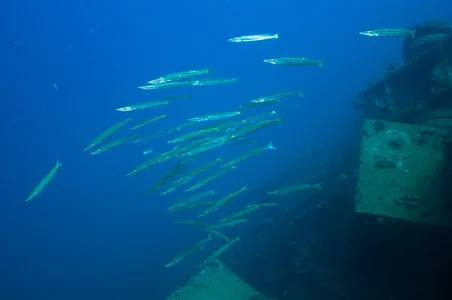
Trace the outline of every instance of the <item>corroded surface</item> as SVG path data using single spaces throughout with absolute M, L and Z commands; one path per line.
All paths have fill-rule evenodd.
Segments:
M 356 202 L 356 212 L 376 215 L 377 217 L 398 219 L 415 222 L 449 226 L 451 217 L 446 207 L 443 193 L 444 187 L 445 145 L 443 137 L 445 134 L 444 130 L 414 125 L 396 123 L 366 119 L 364 123 L 357 187 Z
M 216 265 L 207 267 L 201 271 L 198 275 L 193 276 L 186 285 L 173 293 L 167 300 L 249 300 L 270 300 L 256 291 L 222 264 L 221 262 L 217 261 Z

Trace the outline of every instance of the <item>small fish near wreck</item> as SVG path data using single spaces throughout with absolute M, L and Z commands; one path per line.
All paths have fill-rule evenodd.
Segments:
M 25 201 L 26 202 L 27 202 L 39 195 L 45 188 L 55 176 L 58 169 L 62 166 L 57 159 L 57 161 L 55 165 L 49 172 L 39 183 L 32 191 Z
M 400 28 L 397 28 L 393 29 L 378 29 L 366 31 L 362 31 L 358 33 L 361 35 L 373 37 L 375 36 L 388 37 L 403 37 L 410 36 L 414 37 L 415 33 L 415 30 L 411 30 Z
M 301 184 L 297 185 L 294 185 L 281 188 L 278 189 L 270 192 L 267 192 L 268 195 L 282 195 L 300 191 L 312 189 L 316 189 L 323 192 L 324 191 L 321 184 Z

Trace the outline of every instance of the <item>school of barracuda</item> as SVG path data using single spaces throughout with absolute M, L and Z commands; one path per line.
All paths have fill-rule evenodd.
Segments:
M 177 254 L 164 267 L 174 266 L 192 253 L 202 249 L 212 240 L 212 235 L 225 241 L 201 262 L 198 267 L 210 264 L 232 245 L 240 241 L 240 237 L 229 238 L 217 230 L 248 222 L 248 215 L 263 208 L 274 207 L 278 203 L 264 203 L 244 204 L 242 209 L 224 216 L 218 216 L 216 224 L 208 224 L 198 219 L 214 213 L 218 215 L 222 208 L 234 199 L 239 197 L 244 202 L 248 189 L 247 185 L 237 189 L 226 195 L 219 195 L 213 188 L 199 193 L 198 190 L 230 172 L 234 172 L 243 161 L 261 155 L 268 150 L 277 150 L 270 141 L 227 161 L 221 156 L 214 160 L 189 169 L 186 165 L 193 165 L 201 155 L 227 145 L 234 146 L 261 142 L 248 136 L 269 126 L 283 123 L 275 108 L 265 112 L 255 113 L 253 109 L 277 105 L 284 99 L 291 97 L 306 97 L 300 88 L 290 91 L 282 91 L 266 95 L 261 95 L 229 111 L 197 116 L 187 116 L 187 121 L 170 130 L 161 130 L 150 134 L 140 135 L 139 130 L 163 119 L 170 118 L 171 114 L 165 113 L 136 122 L 129 116 L 108 128 L 96 136 L 83 151 L 91 151 L 90 155 L 98 155 L 131 141 L 136 144 L 145 142 L 179 132 L 193 127 L 196 128 L 166 140 L 165 143 L 176 145 L 170 150 L 155 155 L 131 169 L 127 176 L 138 174 L 158 164 L 170 161 L 176 161 L 174 167 L 168 169 L 144 194 L 150 196 L 161 190 L 160 195 L 166 195 L 181 187 L 188 196 L 169 205 L 168 212 L 172 213 L 182 211 L 199 210 L 196 220 L 174 221 L 178 224 L 185 224 L 206 232 L 208 236 Z M 210 86 L 224 84 L 238 84 L 238 78 L 225 78 L 209 77 L 213 72 L 207 68 L 162 75 L 137 88 L 145 90 L 172 89 L 182 87 Z M 115 110 L 119 112 L 130 112 L 162 106 L 167 106 L 193 97 L 189 94 L 183 94 L 149 102 L 133 103 Z M 285 66 L 319 66 L 324 68 L 325 59 L 313 59 L 305 57 L 282 57 L 263 59 L 265 63 Z M 410 35 L 415 36 L 415 31 L 401 28 L 394 29 L 378 29 L 359 32 L 360 35 L 375 37 L 404 37 Z M 323 191 L 321 183 L 299 184 L 280 188 L 276 190 L 267 192 L 267 195 L 282 195 L 308 190 Z M 56 164 L 43 178 L 26 199 L 27 202 L 39 195 L 55 176 L 62 164 L 57 160 Z M 240 43 L 279 39 L 279 34 L 257 34 L 230 38 L 227 42 Z M 118 139 L 110 138 L 129 124 L 133 124 L 129 129 L 132 133 Z M 142 151 L 143 157 L 154 153 L 153 148 Z M 213 170 L 209 175 L 202 175 Z

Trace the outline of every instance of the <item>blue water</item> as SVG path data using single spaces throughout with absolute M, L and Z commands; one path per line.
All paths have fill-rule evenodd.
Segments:
M 170 117 L 146 130 L 151 132 L 173 127 L 192 117 L 212 112 L 228 111 L 260 95 L 303 87 L 306 98 L 291 97 L 277 108 L 284 122 L 256 133 L 262 144 L 272 140 L 278 151 L 269 152 L 244 164 L 240 169 L 213 183 L 215 189 L 224 194 L 235 191 L 247 183 L 252 191 L 241 201 L 258 202 L 259 195 L 253 192 L 291 166 L 301 149 L 312 145 L 327 148 L 348 136 L 359 116 L 351 109 L 351 101 L 369 80 L 382 75 L 387 61 L 401 62 L 401 39 L 369 39 L 357 34 L 361 30 L 385 27 L 409 27 L 422 21 L 436 19 L 452 21 L 450 0 L 436 0 L 419 2 L 394 0 L 370 1 L 259 1 L 255 0 L 129 1 L 124 4 L 112 1 L 27 1 L 3 2 L 0 11 L 0 101 L 1 154 L 0 247 L 0 299 L 163 299 L 188 279 L 203 256 L 198 254 L 169 269 L 163 267 L 176 253 L 204 237 L 204 233 L 171 223 L 180 217 L 166 213 L 167 204 L 180 198 L 181 192 L 164 198 L 159 196 L 143 197 L 146 191 L 171 164 L 160 165 L 150 171 L 134 176 L 124 176 L 142 161 L 141 151 L 152 147 L 156 153 L 170 149 L 164 138 L 140 145 L 130 143 L 96 157 L 82 151 L 97 133 L 129 116 L 114 109 L 129 104 L 190 92 L 194 97 L 145 113 L 129 114 L 138 119 L 166 111 Z M 137 86 L 167 73 L 210 67 L 215 77 L 239 77 L 239 84 L 173 90 L 151 91 L 138 90 Z M 328 58 L 324 67 L 288 68 L 265 64 L 261 60 L 279 56 L 305 56 L 315 58 Z M 32 189 L 58 159 L 63 165 L 55 179 L 42 194 L 28 203 L 23 202 Z M 279 33 L 281 39 L 247 44 L 225 43 L 228 38 L 253 33 Z M 212 157 L 223 155 L 229 158 L 238 152 L 229 153 L 220 148 Z

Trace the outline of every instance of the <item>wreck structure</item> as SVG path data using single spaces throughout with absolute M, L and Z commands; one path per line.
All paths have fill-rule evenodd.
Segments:
M 226 253 L 222 258 L 228 269 L 221 262 L 202 271 L 167 299 L 242 299 L 247 300 L 268 299 L 256 290 L 280 300 L 315 299 L 451 299 L 449 278 L 452 278 L 452 149 L 452 29 L 446 22 L 423 22 L 413 27 L 415 34 L 404 38 L 401 46 L 404 64 L 389 63 L 381 78 L 369 82 L 367 87 L 352 101 L 352 106 L 363 115 L 363 120 L 357 126 L 357 135 L 329 152 L 309 151 L 309 159 L 295 159 L 291 170 L 277 177 L 283 185 L 286 177 L 294 178 L 300 182 L 322 182 L 325 192 L 290 196 L 283 201 L 292 205 L 286 209 L 280 208 L 278 217 L 261 218 L 249 233 L 243 233 L 242 247 L 236 247 L 234 254 Z M 274 198 L 264 197 L 259 201 L 272 202 Z M 337 151 L 344 144 L 350 147 L 345 151 Z M 314 175 L 298 170 L 317 170 Z
M 349 270 L 355 270 L 355 274 L 362 274 L 362 270 L 368 270 L 370 274 L 387 274 L 387 280 L 374 278 L 369 280 L 380 281 L 412 299 L 443 299 L 448 285 L 446 278 L 450 278 L 452 262 L 449 257 L 452 252 L 451 231 L 452 227 L 452 30 L 448 23 L 434 21 L 414 25 L 415 34 L 405 38 L 402 44 L 404 65 L 388 64 L 382 78 L 370 82 L 365 90 L 358 94 L 352 105 L 364 115 L 356 189 L 354 215 L 345 253 Z M 409 285 L 399 278 L 413 277 Z

